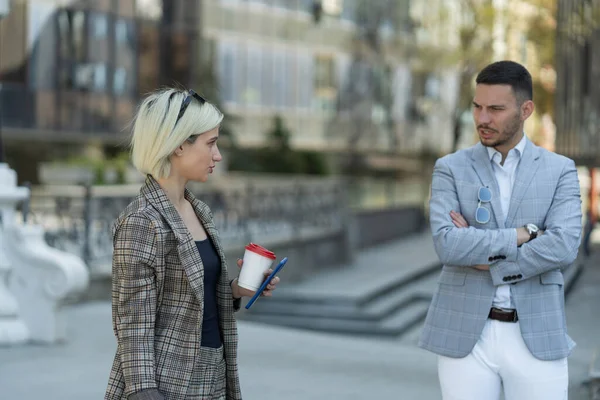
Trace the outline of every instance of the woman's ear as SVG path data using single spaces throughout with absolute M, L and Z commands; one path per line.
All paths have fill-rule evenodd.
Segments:
M 184 152 L 183 146 L 180 146 L 175 149 L 174 154 L 177 156 L 182 156 L 183 154 L 183 150 Z

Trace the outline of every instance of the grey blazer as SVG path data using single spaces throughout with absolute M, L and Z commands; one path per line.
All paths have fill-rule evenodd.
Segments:
M 430 223 L 436 251 L 443 265 L 437 289 L 431 302 L 419 343 L 420 347 L 444 356 L 460 358 L 469 354 L 479 338 L 486 321 L 498 285 L 510 283 L 511 297 L 517 309 L 523 339 L 532 354 L 540 360 L 553 360 L 567 357 L 575 345 L 567 333 L 564 305 L 563 276 L 561 270 L 572 264 L 576 258 L 581 238 L 581 204 L 579 183 L 574 161 L 538 147 L 528 140 L 517 169 L 512 196 L 506 221 L 502 211 L 497 183 L 486 148 L 480 144 L 443 157 L 436 162 L 433 174 L 430 208 Z M 482 205 L 491 210 L 491 219 L 486 225 L 475 222 L 475 212 L 478 205 L 478 191 L 481 186 L 488 186 L 492 193 L 491 203 Z M 516 228 L 524 226 L 532 222 L 545 231 L 543 235 L 517 248 Z M 449 215 L 451 209 L 460 212 L 469 224 L 469 228 L 455 228 Z M 490 271 L 481 271 L 470 267 L 479 264 L 490 264 Z
M 204 268 L 196 246 L 184 223 L 160 186 L 152 177 L 148 176 L 139 194 L 118 218 L 113 228 L 114 236 L 112 299 L 113 330 L 117 340 L 117 348 L 104 400 L 174 400 L 186 398 L 194 368 L 200 354 L 204 300 Z M 238 334 L 234 312 L 234 302 L 229 281 L 225 255 L 209 207 L 197 199 L 186 188 L 185 195 L 215 246 L 222 263 L 221 272 L 217 286 L 217 300 L 226 367 L 226 400 L 241 400 L 237 361 Z

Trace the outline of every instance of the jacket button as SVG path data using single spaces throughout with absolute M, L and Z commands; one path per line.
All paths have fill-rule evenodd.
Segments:
M 499 257 L 502 259 L 506 259 L 506 256 L 503 255 Z
M 508 277 L 503 277 L 503 281 L 506 282 L 510 280 L 510 278 Z
M 517 279 L 522 279 L 522 275 L 520 274 L 518 274 L 517 277 Z
M 493 257 L 489 257 L 488 260 L 489 261 L 491 262 L 495 260 L 494 259 Z

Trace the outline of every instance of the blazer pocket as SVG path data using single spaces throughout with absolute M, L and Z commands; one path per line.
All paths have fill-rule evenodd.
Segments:
M 556 270 L 558 271 L 551 271 L 540 275 L 540 280 L 541 284 L 549 285 L 554 284 L 560 285 L 564 285 L 564 279 L 563 275 L 560 271 Z
M 466 273 L 462 272 L 454 272 L 443 270 L 439 277 L 438 283 L 446 284 L 456 286 L 461 286 L 465 284 L 466 278 Z

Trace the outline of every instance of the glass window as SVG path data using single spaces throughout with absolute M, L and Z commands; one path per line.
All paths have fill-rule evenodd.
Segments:
M 96 39 L 105 39 L 108 33 L 108 19 L 105 14 L 97 13 L 90 14 L 91 22 L 92 37 Z
M 115 94 L 120 95 L 125 94 L 128 88 L 127 76 L 127 72 L 124 67 L 120 67 L 115 69 L 113 80 L 113 90 Z
M 298 75 L 297 77 L 298 69 L 296 50 L 291 48 L 286 51 L 285 55 L 286 63 L 286 103 L 287 107 L 292 108 L 296 108 L 297 102 L 296 97 L 297 99 Z
M 129 42 L 129 38 L 128 25 L 126 21 L 124 20 L 117 20 L 115 24 L 115 39 L 117 44 L 119 45 L 128 44 Z
M 104 92 L 106 88 L 107 70 L 106 65 L 102 63 L 95 64 L 95 69 L 93 75 L 94 87 L 95 91 Z
M 275 100 L 275 94 L 274 85 L 272 80 L 274 72 L 274 56 L 273 58 L 274 51 L 270 47 L 266 46 L 262 49 L 262 105 L 268 107 L 273 107 L 276 105 Z
M 85 22 L 86 16 L 84 11 L 64 9 L 59 14 L 58 19 L 61 48 L 62 56 L 65 58 L 72 58 L 78 61 L 84 61 L 86 51 L 85 44 Z
M 237 100 L 237 96 L 236 92 L 238 76 L 236 72 L 236 46 L 234 42 L 219 41 L 217 46 L 218 56 L 218 62 L 217 71 L 219 84 L 219 88 L 223 101 L 235 103 Z
M 248 45 L 246 55 L 247 59 L 246 78 L 246 85 L 244 93 L 244 101 L 246 105 L 255 106 L 261 104 L 261 68 L 262 60 L 260 47 L 256 45 Z
M 286 61 L 285 52 L 280 49 L 274 50 L 274 66 L 273 81 L 274 89 L 275 107 L 284 107 L 286 103 L 287 92 L 286 71 Z
M 298 108 L 311 108 L 314 89 L 313 79 L 314 67 L 314 62 L 313 55 L 309 52 L 297 52 L 299 90 L 298 93 Z
M 336 87 L 336 74 L 334 58 L 332 54 L 315 54 L 314 86 L 315 104 L 318 109 L 325 110 L 332 110 L 334 106 L 337 94 Z
M 324 89 L 335 88 L 336 84 L 335 71 L 335 65 L 333 56 L 329 54 L 317 54 L 315 57 L 315 87 L 318 89 Z
M 133 21 L 125 18 L 117 18 L 114 26 L 115 38 L 115 45 L 114 49 L 115 53 L 115 68 L 112 72 L 112 88 L 114 94 L 121 95 L 133 95 L 135 88 L 134 72 L 136 60 L 136 56 L 134 36 L 134 25 Z

